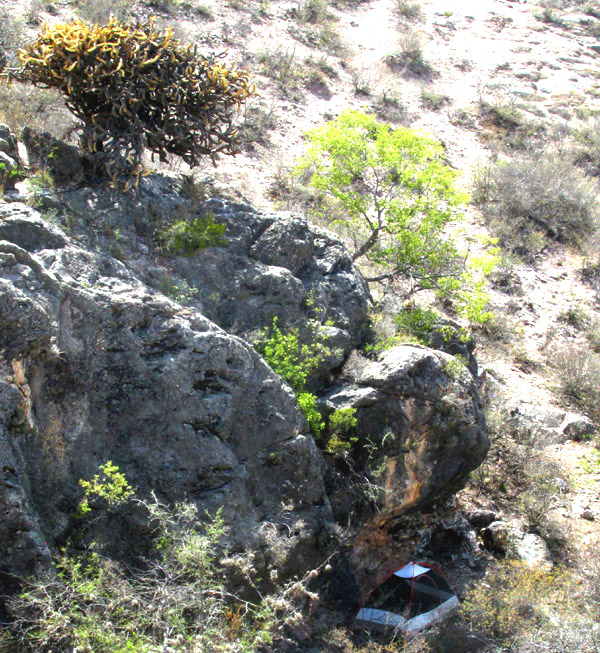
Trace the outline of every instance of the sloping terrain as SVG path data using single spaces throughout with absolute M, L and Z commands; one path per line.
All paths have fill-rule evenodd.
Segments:
M 500 236 L 502 261 L 490 278 L 490 306 L 494 316 L 487 324 L 474 326 L 480 390 L 486 402 L 493 447 L 486 461 L 459 496 L 459 507 L 471 520 L 469 546 L 440 535 L 438 550 L 463 598 L 472 576 L 476 592 L 486 585 L 491 594 L 502 590 L 511 601 L 520 593 L 507 577 L 493 575 L 496 563 L 515 553 L 489 524 L 510 524 L 503 531 L 543 537 L 555 568 L 565 568 L 568 578 L 561 585 L 574 605 L 572 613 L 551 613 L 535 650 L 531 638 L 518 636 L 551 608 L 529 601 L 522 609 L 530 618 L 516 619 L 509 640 L 494 640 L 483 616 L 472 610 L 466 618 L 472 633 L 487 633 L 467 645 L 459 622 L 457 640 L 439 634 L 410 644 L 417 650 L 458 650 L 456 641 L 479 651 L 489 644 L 497 650 L 594 651 L 599 646 L 592 626 L 598 606 L 597 553 L 600 546 L 600 457 L 598 452 L 600 315 L 597 232 L 555 238 L 541 226 L 523 227 L 523 216 L 509 213 L 507 198 L 517 187 L 495 185 L 496 163 L 525 161 L 529 167 L 554 156 L 593 188 L 583 200 L 597 219 L 600 214 L 594 200 L 600 168 L 600 9 L 595 2 L 531 2 L 511 0 L 462 0 L 432 1 L 372 0 L 368 2 L 193 0 L 125 4 L 116 0 L 99 8 L 92 3 L 38 3 L 31 6 L 2 2 L 2 43 L 10 54 L 14 45 L 35 34 L 41 20 L 105 20 L 109 14 L 144 18 L 154 13 L 183 40 L 199 43 L 199 48 L 221 52 L 252 72 L 259 93 L 248 102 L 240 126 L 246 143 L 241 154 L 191 171 L 205 194 L 225 194 L 264 210 L 284 209 L 311 219 L 311 194 L 291 171 L 304 152 L 306 131 L 338 115 L 345 107 L 364 108 L 389 123 L 423 130 L 444 143 L 447 162 L 461 173 L 461 185 L 475 197 L 465 210 L 465 246 L 477 251 L 486 236 Z M 52 91 L 29 91 L 16 87 L 0 90 L 0 119 L 17 132 L 25 124 L 62 136 L 72 120 Z M 216 289 L 207 284 L 195 301 L 218 325 L 244 337 L 269 323 L 287 302 L 282 295 L 300 291 L 297 282 L 282 283 L 280 294 L 265 315 L 244 327 L 215 301 Z M 304 643 L 313 650 L 356 650 L 346 634 L 339 632 L 325 641 L 316 627 L 314 638 Z M 543 199 L 567 172 L 555 167 L 556 178 L 524 186 L 523 195 Z M 330 496 L 335 509 L 350 517 L 342 483 Z M 186 276 L 185 263 L 174 273 L 190 289 L 202 273 Z M 161 281 L 139 265 L 145 283 L 158 289 Z M 175 160 L 158 169 L 188 173 L 186 166 Z M 361 339 L 345 334 L 341 341 L 351 348 Z M 578 602 L 583 591 L 590 597 L 587 613 Z M 513 612 L 489 609 L 499 622 Z M 447 310 L 426 293 L 422 302 Z M 321 624 L 329 627 L 336 620 L 327 611 Z M 371 551 L 383 543 L 376 538 L 364 547 Z M 229 315 L 231 323 L 219 323 L 219 310 Z M 223 275 L 228 264 L 214 263 L 214 270 Z M 378 300 L 380 290 L 374 285 L 370 292 Z M 475 599 L 487 605 L 481 593 Z

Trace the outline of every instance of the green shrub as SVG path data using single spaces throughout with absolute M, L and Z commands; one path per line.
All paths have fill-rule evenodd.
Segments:
M 57 88 L 65 97 L 67 106 L 82 122 L 80 144 L 90 174 L 111 179 L 114 184 L 124 179 L 126 188 L 142 176 L 142 153 L 147 148 L 163 162 L 172 154 L 178 155 L 191 166 L 196 166 L 204 155 L 214 159 L 219 154 L 236 154 L 239 150 L 238 132 L 233 123 L 234 116 L 244 100 L 254 92 L 248 73 L 227 67 L 219 60 L 221 55 L 203 56 L 172 38 L 172 30 L 162 31 L 155 28 L 152 19 L 143 24 L 129 25 L 112 18 L 107 25 L 90 27 L 80 22 L 46 25 L 37 39 L 19 52 L 22 68 L 10 72 L 11 78 L 43 87 Z
M 329 437 L 326 448 L 327 452 L 333 454 L 346 454 L 351 448 L 353 443 L 358 441 L 358 437 L 350 434 L 357 427 L 356 409 L 351 407 L 341 409 L 337 409 L 329 416 L 328 423 L 328 433 Z
M 193 299 L 198 293 L 198 289 L 191 286 L 189 284 L 185 279 L 177 283 L 171 280 L 167 273 L 161 278 L 161 291 L 172 300 L 182 305 L 189 305 L 192 303 Z
M 321 415 L 316 408 L 316 404 L 317 398 L 313 393 L 301 392 L 297 394 L 298 404 L 304 415 L 309 425 L 311 432 L 317 440 L 321 435 L 325 425 Z
M 405 334 L 414 338 L 419 342 L 427 346 L 429 341 L 429 337 L 432 331 L 436 321 L 440 319 L 440 314 L 435 309 L 423 308 L 413 304 L 409 304 L 404 306 L 400 313 L 395 316 L 395 325 L 400 334 Z
M 596 177 L 600 177 L 600 117 L 594 120 L 589 122 L 579 130 L 572 132 L 574 139 L 575 162 L 582 167 L 589 174 Z
M 573 304 L 564 310 L 559 312 L 557 319 L 579 330 L 582 330 L 590 325 L 590 317 L 584 307 L 578 304 Z
M 301 23 L 318 24 L 327 23 L 330 19 L 330 14 L 327 0 L 299 0 L 293 11 L 294 18 Z
M 312 344 L 301 344 L 298 329 L 291 329 L 285 335 L 278 326 L 278 318 L 274 317 L 271 327 L 263 334 L 263 338 L 254 346 L 257 351 L 265 360 L 274 371 L 285 379 L 296 393 L 302 392 L 310 374 L 315 371 L 328 352 L 327 347 L 317 337 Z
M 423 88 L 421 91 L 421 103 L 423 107 L 430 110 L 437 111 L 443 107 L 451 103 L 451 98 L 447 95 L 428 89 Z
M 373 108 L 378 118 L 388 122 L 405 123 L 407 120 L 407 108 L 402 102 L 398 94 L 392 89 L 386 89 L 384 88 L 381 93 L 376 99 L 373 104 Z
M 425 60 L 420 34 L 410 29 L 401 37 L 399 50 L 386 55 L 383 60 L 390 67 L 394 69 L 399 69 L 417 76 L 427 76 L 432 75 L 434 71 L 430 63 Z
M 279 329 L 277 316 L 275 317 L 271 327 L 263 333 L 263 339 L 256 344 L 255 348 L 274 371 L 285 379 L 295 392 L 299 405 L 307 420 L 315 439 L 320 436 L 324 426 L 320 413 L 316 409 L 316 395 L 304 391 L 308 379 L 311 373 L 315 371 L 323 360 L 330 352 L 323 340 L 319 335 L 319 327 L 318 323 L 313 323 L 313 341 L 309 344 L 301 344 L 298 329 L 291 329 L 285 334 Z
M 561 612 L 568 601 L 572 590 L 566 573 L 561 571 L 549 572 L 543 568 L 530 568 L 523 562 L 507 561 L 489 569 L 484 582 L 474 583 L 462 603 L 460 611 L 461 616 L 469 625 L 472 633 L 484 636 L 485 640 L 498 646 L 498 650 L 523 650 L 511 647 L 517 638 L 535 634 L 552 627 L 552 620 L 555 614 Z M 501 645 L 510 647 L 500 649 Z
M 598 393 L 598 387 L 600 387 L 600 356 L 593 351 L 585 344 L 567 346 L 558 352 L 552 362 L 556 368 L 558 374 L 561 391 L 566 398 L 574 402 L 593 419 L 600 420 L 600 397 Z
M 95 475 L 90 481 L 80 480 L 79 485 L 84 489 L 84 497 L 80 503 L 79 508 L 79 514 L 83 516 L 89 513 L 92 509 L 89 504 L 89 500 L 93 497 L 102 500 L 111 510 L 126 502 L 133 496 L 134 492 L 123 474 L 119 471 L 119 467 L 112 464 L 112 461 L 108 461 L 99 467 L 99 473 Z
M 262 73 L 272 79 L 283 94 L 287 95 L 294 91 L 298 91 L 300 82 L 303 76 L 303 70 L 297 60 L 295 49 L 283 51 L 279 48 L 273 50 L 260 52 L 257 59 L 262 65 Z M 296 93 L 295 97 L 300 100 L 300 95 Z
M 221 247 L 227 245 L 227 241 L 223 236 L 227 225 L 217 223 L 213 214 L 209 214 L 203 217 L 197 217 L 190 221 L 184 219 L 177 221 L 160 234 L 159 238 L 166 250 L 171 253 L 187 256 L 192 255 L 199 250 L 211 247 Z
M 423 18 L 422 10 L 419 2 L 414 2 L 407 0 L 395 0 L 395 7 L 400 16 L 412 20 L 419 20 Z

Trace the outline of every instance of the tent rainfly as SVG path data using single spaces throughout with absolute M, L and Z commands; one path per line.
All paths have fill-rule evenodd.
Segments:
M 441 621 L 459 606 L 459 600 L 442 574 L 425 563 L 410 562 L 390 574 L 371 591 L 355 616 L 354 625 L 365 628 L 392 629 L 409 636 L 434 623 Z

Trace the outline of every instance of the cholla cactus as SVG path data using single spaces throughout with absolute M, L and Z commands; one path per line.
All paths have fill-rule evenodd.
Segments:
M 179 155 L 191 166 L 196 166 L 202 156 L 209 156 L 213 161 L 218 154 L 237 154 L 240 144 L 233 120 L 243 101 L 254 92 L 248 73 L 222 64 L 223 54 L 197 55 L 195 47 L 184 47 L 172 37 L 172 30 L 161 31 L 155 28 L 152 18 L 143 24 L 126 24 L 112 18 L 105 26 L 89 26 L 79 21 L 67 24 L 44 25 L 38 39 L 18 52 L 22 68 L 9 72 L 12 78 L 39 86 L 56 88 L 65 96 L 68 107 L 83 123 L 80 143 L 88 169 L 94 176 L 108 177 L 114 183 L 137 184 L 142 173 L 141 158 L 145 147 L 165 161 L 169 153 Z

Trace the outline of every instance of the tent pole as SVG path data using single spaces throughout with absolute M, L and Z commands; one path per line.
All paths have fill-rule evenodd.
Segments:
M 413 570 L 411 584 L 411 590 L 409 602 L 407 620 L 407 625 L 410 618 L 413 598 L 415 578 L 414 571 L 414 562 L 413 564 Z M 406 648 L 408 633 L 408 627 L 404 633 L 403 644 L 403 648 Z

